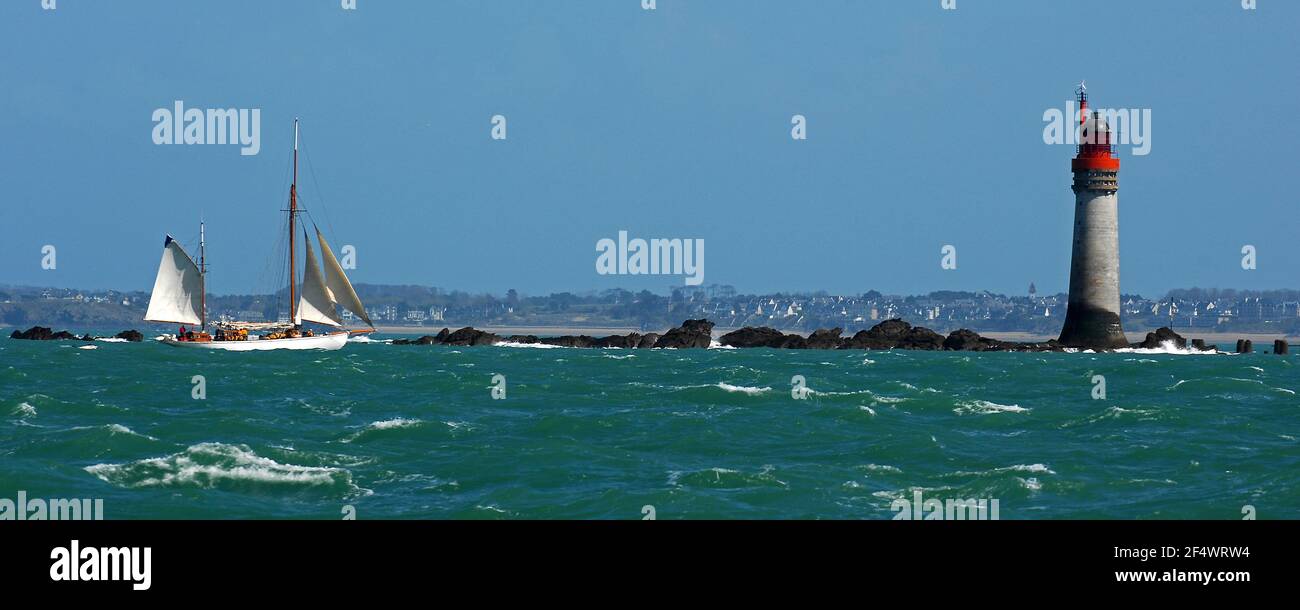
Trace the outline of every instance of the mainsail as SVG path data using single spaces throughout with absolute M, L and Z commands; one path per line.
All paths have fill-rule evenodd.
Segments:
M 324 261 L 326 285 L 333 300 L 360 318 L 373 328 L 373 324 L 341 266 L 320 231 L 316 227 L 316 232 Z
M 304 241 L 306 254 L 305 269 L 295 323 L 300 323 L 304 320 L 334 326 L 342 326 L 342 322 L 336 312 L 334 300 L 330 294 L 310 242 L 306 237 L 304 230 Z
M 169 234 L 165 240 L 163 253 L 145 318 L 146 321 L 186 324 L 202 324 L 202 307 L 203 287 L 202 274 L 193 260 Z

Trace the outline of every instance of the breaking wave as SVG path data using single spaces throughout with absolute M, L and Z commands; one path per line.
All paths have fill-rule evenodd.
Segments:
M 977 400 L 973 401 L 965 401 L 959 402 L 953 411 L 959 415 L 968 414 L 1023 413 L 1028 412 L 1030 409 L 1014 405 L 1004 405 L 985 400 Z
M 215 442 L 195 444 L 180 452 L 165 457 L 144 459 L 122 464 L 98 464 L 86 467 L 86 471 L 108 483 L 126 488 L 182 487 L 240 489 L 293 487 L 339 489 L 356 489 L 347 470 L 337 468 L 286 464 L 258 455 L 246 445 L 231 445 Z
M 760 395 L 772 391 L 772 387 L 757 387 L 732 385 L 724 382 L 720 382 L 714 386 L 728 392 L 739 393 L 743 393 L 749 395 Z

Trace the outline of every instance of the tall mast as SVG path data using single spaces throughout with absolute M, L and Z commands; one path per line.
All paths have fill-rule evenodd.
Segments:
M 206 330 L 206 282 L 205 277 L 206 273 L 205 256 L 205 238 L 204 223 L 201 217 L 200 226 L 200 263 L 199 267 L 200 271 L 201 314 L 201 330 Z
M 295 255 L 295 233 L 297 204 L 296 203 L 296 188 L 298 153 L 298 119 L 294 119 L 293 176 L 290 193 L 289 224 L 289 269 L 290 295 L 290 323 L 294 324 L 296 317 Z

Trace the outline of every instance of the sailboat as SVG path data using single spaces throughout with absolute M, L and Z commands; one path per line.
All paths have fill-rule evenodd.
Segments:
M 350 335 L 374 332 L 373 323 L 325 238 L 313 224 L 325 271 L 315 255 L 305 225 L 303 231 L 305 262 L 300 291 L 296 281 L 296 238 L 298 209 L 297 194 L 298 122 L 294 121 L 293 177 L 289 200 L 289 320 L 283 323 L 243 322 L 222 321 L 213 325 L 215 332 L 208 332 L 205 284 L 207 271 L 205 256 L 205 232 L 201 221 L 198 264 L 169 234 L 165 239 L 163 252 L 148 308 L 144 320 L 185 325 L 198 325 L 199 329 L 162 337 L 159 341 L 171 346 L 234 351 L 253 351 L 283 349 L 314 349 L 335 350 L 344 347 Z M 336 306 L 341 306 L 371 327 L 361 330 L 345 330 Z M 338 329 L 319 333 L 303 327 L 305 321 Z

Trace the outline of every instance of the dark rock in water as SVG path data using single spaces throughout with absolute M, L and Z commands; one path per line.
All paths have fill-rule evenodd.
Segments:
M 442 343 L 447 345 L 460 346 L 470 346 L 491 345 L 500 342 L 501 338 L 494 334 L 478 330 L 471 327 L 465 327 L 449 334 Z
M 660 336 L 656 333 L 649 333 L 642 335 L 637 346 L 640 349 L 650 349 L 654 347 Z
M 1206 345 L 1203 339 L 1192 339 L 1192 348 L 1202 351 L 1206 351 Z
M 548 337 L 542 338 L 538 341 L 543 344 L 567 347 L 589 348 L 594 346 L 595 338 L 584 335 L 570 336 Z
M 510 343 L 525 344 L 530 345 L 539 343 L 540 339 L 534 335 L 513 335 L 506 338 L 505 341 Z
M 130 342 L 142 342 L 144 337 L 139 331 L 133 329 L 120 332 L 114 337 L 118 339 L 124 339 Z
M 745 327 L 723 335 L 718 339 L 721 345 L 738 348 L 781 347 L 786 338 L 785 334 L 777 330 L 767 327 Z
M 671 329 L 656 341 L 655 348 L 708 348 L 711 343 L 711 334 L 714 323 L 705 319 L 687 320 L 683 322 L 682 326 Z
M 1288 343 L 1284 340 L 1275 340 L 1274 344 L 1273 353 L 1279 355 L 1286 355 L 1289 351 L 1289 347 Z
M 1249 339 L 1244 340 L 1242 353 L 1253 353 L 1253 341 Z
M 904 349 L 927 350 L 941 350 L 943 346 L 944 337 L 936 332 L 927 328 L 921 327 L 913 327 L 911 331 L 899 342 L 898 347 Z
M 843 343 L 841 348 L 852 349 L 892 349 L 901 345 L 915 330 L 911 325 L 900 319 L 890 319 L 877 324 L 868 330 L 860 331 Z M 942 346 L 942 337 L 938 337 L 937 345 Z
M 85 334 L 80 337 L 75 338 L 80 341 L 93 342 L 97 338 L 89 334 Z
M 639 333 L 631 333 L 628 335 L 612 335 L 594 340 L 593 346 L 600 348 L 613 348 L 634 349 L 640 344 L 641 336 Z
M 1167 327 L 1161 327 L 1155 331 L 1148 333 L 1144 341 L 1136 345 L 1136 347 L 1151 349 L 1156 349 L 1161 347 L 1166 342 L 1172 341 L 1178 348 L 1186 348 L 1187 344 L 1186 339 L 1179 335 L 1171 329 Z
M 1012 347 L 1000 341 L 984 337 L 973 331 L 966 329 L 959 329 L 951 333 L 943 342 L 943 349 L 957 351 L 1001 351 Z
M 34 326 L 26 331 L 20 331 L 16 330 L 12 332 L 11 339 L 34 340 L 80 340 L 82 339 L 66 331 L 53 332 L 50 328 Z
M 838 348 L 842 341 L 840 337 L 842 329 L 837 327 L 829 330 L 823 329 L 819 329 L 813 332 L 806 340 L 806 348 L 811 349 L 834 349 Z
M 804 350 L 809 349 L 809 339 L 798 336 L 798 334 L 787 334 L 787 336 L 783 337 L 779 343 L 771 347 L 778 347 L 782 350 Z
M 414 339 L 396 339 L 392 341 L 392 345 L 431 345 L 444 343 L 449 333 L 449 329 L 443 328 L 438 335 L 424 335 Z

